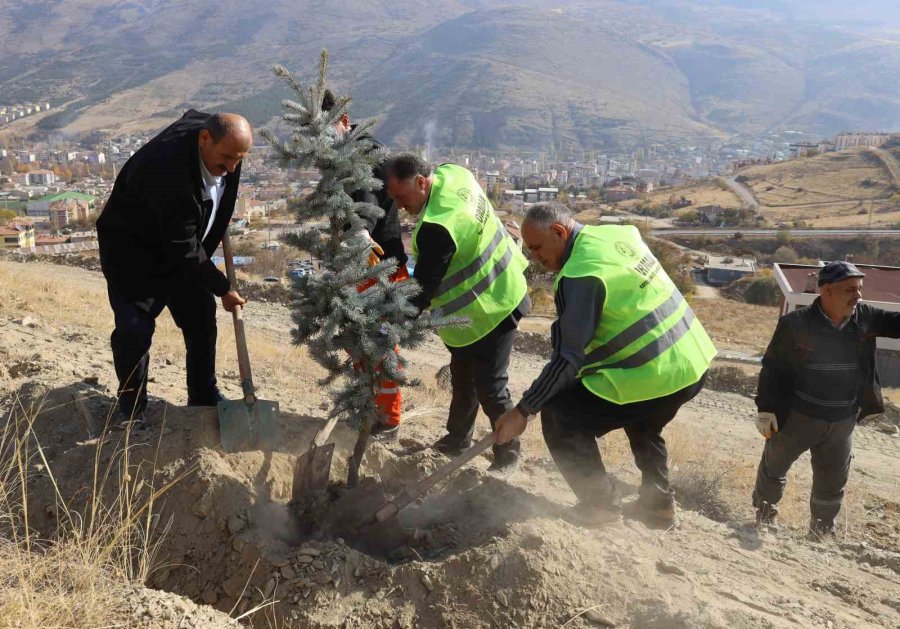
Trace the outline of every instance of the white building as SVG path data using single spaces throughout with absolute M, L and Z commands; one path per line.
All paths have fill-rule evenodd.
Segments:
M 26 173 L 26 185 L 31 186 L 50 186 L 56 183 L 56 176 L 53 171 L 45 170 L 37 170 Z
M 887 133 L 841 133 L 836 136 L 834 143 L 834 150 L 840 151 L 852 148 L 869 147 L 877 148 L 883 145 L 895 136 L 895 134 Z

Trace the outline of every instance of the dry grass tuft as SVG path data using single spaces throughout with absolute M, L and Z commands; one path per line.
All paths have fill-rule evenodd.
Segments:
M 145 582 L 154 566 L 156 551 L 165 531 L 158 530 L 153 512 L 154 503 L 184 476 L 162 487 L 154 487 L 154 469 L 145 469 L 129 462 L 130 440 L 125 432 L 109 464 L 101 468 L 99 447 L 94 461 L 92 494 L 87 507 L 80 511 L 70 508 L 32 426 L 40 408 L 28 408 L 16 399 L 0 436 L 0 584 L 0 627 L 109 626 L 112 619 L 128 617 L 126 590 Z M 48 476 L 56 496 L 57 529 L 51 537 L 43 537 L 29 525 L 29 489 L 32 475 L 39 472 Z M 112 438 L 105 431 L 101 439 Z

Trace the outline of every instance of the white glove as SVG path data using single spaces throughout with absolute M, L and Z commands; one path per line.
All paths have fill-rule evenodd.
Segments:
M 764 438 L 768 440 L 773 434 L 779 430 L 777 418 L 774 413 L 766 412 L 759 412 L 756 424 L 757 429 Z

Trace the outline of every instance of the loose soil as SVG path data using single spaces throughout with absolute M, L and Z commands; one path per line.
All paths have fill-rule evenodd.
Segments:
M 681 509 L 678 527 L 662 532 L 630 520 L 595 531 L 570 524 L 564 516 L 575 499 L 555 468 L 535 426 L 526 433 L 520 470 L 510 478 L 488 474 L 489 454 L 481 457 L 399 517 L 411 534 L 410 546 L 387 558 L 359 552 L 341 538 L 305 534 L 288 510 L 294 461 L 325 421 L 327 404 L 317 381 L 322 374 L 302 349 L 287 345 L 290 315 L 279 303 L 252 303 L 245 314 L 262 397 L 280 400 L 283 443 L 275 452 L 224 453 L 219 444 L 215 409 L 186 408 L 178 333 L 163 316 L 158 347 L 151 357 L 151 408 L 147 430 L 98 434 L 110 414 L 115 384 L 107 340 L 111 321 L 105 303 L 96 303 L 104 282 L 96 272 L 37 263 L 0 262 L 0 386 L 6 422 L 17 412 L 35 417 L 32 447 L 39 443 L 50 468 L 35 462 L 28 491 L 32 524 L 50 538 L 61 519 L 84 512 L 99 472 L 99 492 L 111 506 L 123 489 L 145 495 L 149 487 L 169 487 L 153 506 L 157 563 L 148 586 L 194 601 L 180 613 L 199 614 L 209 606 L 235 615 L 265 604 L 249 621 L 261 627 L 272 621 L 298 627 L 677 627 L 898 626 L 897 584 L 900 577 L 900 470 L 896 464 L 900 438 L 864 424 L 857 430 L 852 475 L 837 542 L 811 543 L 804 534 L 810 477 L 808 455 L 796 463 L 783 504 L 785 526 L 776 533 L 760 533 L 752 526 L 749 493 L 762 443 L 752 424 L 754 405 L 748 396 L 708 390 L 684 408 L 666 432 Z M 363 474 L 382 483 L 390 496 L 446 461 L 427 447 L 442 435 L 449 392 L 432 377 L 449 357 L 436 339 L 409 354 L 412 374 L 425 383 L 404 393 L 407 419 L 397 443 L 372 443 L 364 461 Z M 634 494 L 639 480 L 625 440 L 615 433 L 600 440 L 606 462 L 626 497 Z M 220 316 L 220 387 L 231 400 L 240 397 L 228 317 Z M 543 346 L 533 337 L 536 350 L 514 352 L 510 386 L 517 399 L 541 369 Z M 331 480 L 342 481 L 355 433 L 340 425 L 332 437 L 337 446 Z M 136 596 L 128 626 L 176 625 Z M 208 616 L 193 626 L 226 626 L 224 617 Z M 91 299 L 90 311 L 63 307 Z M 485 434 L 488 422 L 480 416 L 475 437 Z M 74 403 L 76 395 L 85 399 L 86 414 Z M 57 480 L 64 508 L 49 478 Z M 24 273 L 30 283 L 13 282 Z

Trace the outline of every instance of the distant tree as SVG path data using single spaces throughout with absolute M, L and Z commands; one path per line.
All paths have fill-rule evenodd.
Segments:
M 772 257 L 772 261 L 781 263 L 794 264 L 798 262 L 799 256 L 793 248 L 786 246 L 780 246 L 774 253 Z
M 791 243 L 792 239 L 792 235 L 790 229 L 786 229 L 782 228 L 784 229 L 779 229 L 776 236 L 776 240 L 779 246 L 783 247 Z
M 5 224 L 17 217 L 17 212 L 13 210 L 0 208 L 0 225 Z
M 758 305 L 775 306 L 780 305 L 782 298 L 782 294 L 775 279 L 770 273 L 766 273 L 752 280 L 744 293 L 744 298 L 747 303 Z

